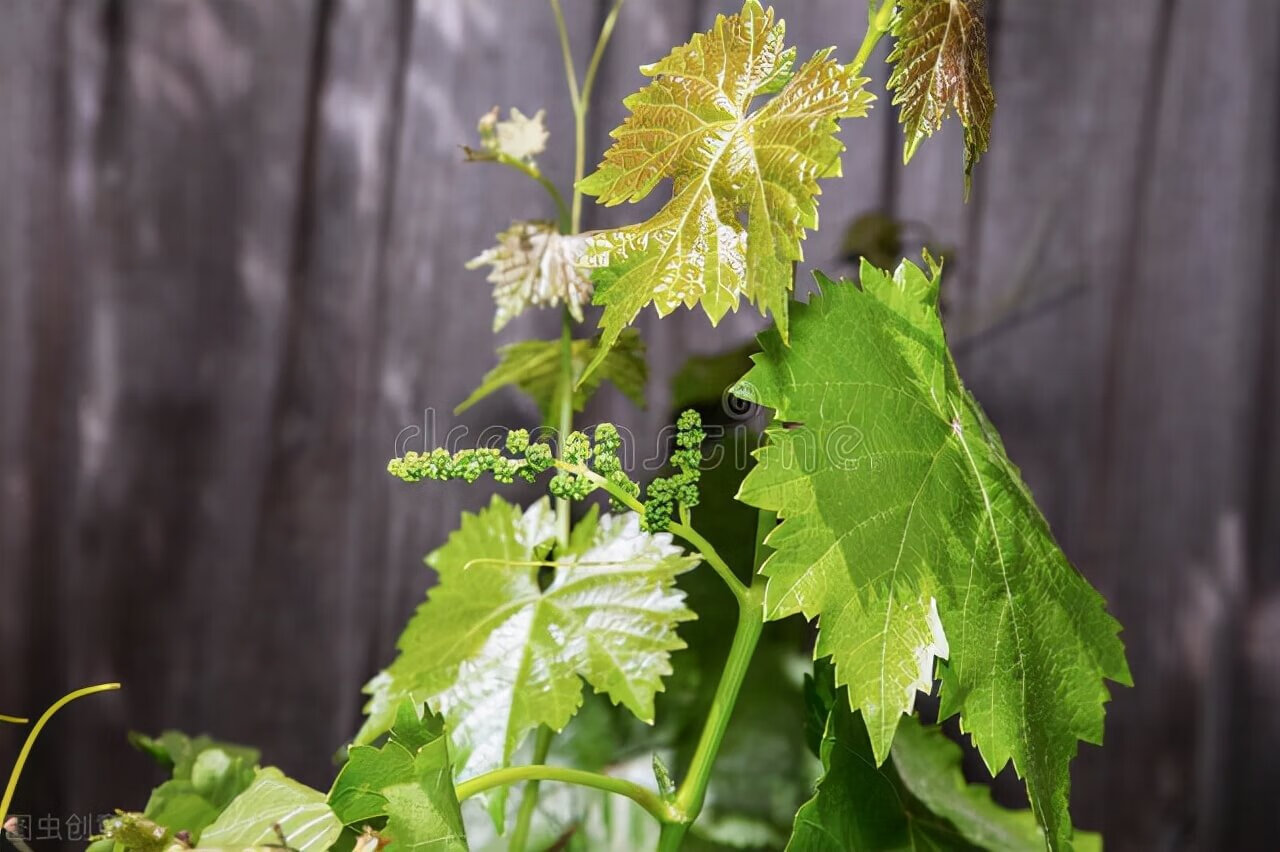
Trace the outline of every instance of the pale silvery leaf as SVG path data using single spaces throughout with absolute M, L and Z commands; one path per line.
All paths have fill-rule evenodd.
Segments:
M 372 695 L 357 743 L 367 743 L 390 726 L 396 707 L 406 698 L 427 704 L 446 718 L 458 778 L 469 778 L 509 764 L 516 749 L 539 724 L 561 731 L 582 703 L 582 679 L 646 721 L 652 721 L 654 697 L 671 671 L 669 653 L 683 647 L 675 625 L 693 618 L 675 584 L 676 576 L 697 564 L 666 536 L 641 532 L 637 515 L 587 515 L 576 525 L 570 547 L 557 558 L 554 579 L 543 589 L 538 576 L 554 536 L 554 516 L 545 497 L 524 512 L 494 496 L 490 506 L 476 515 L 464 514 L 461 526 L 428 560 L 441 579 L 399 639 L 400 656 L 365 689 Z M 490 812 L 501 819 L 504 791 L 492 794 Z
M 581 235 L 561 235 L 552 223 L 541 221 L 518 221 L 497 236 L 498 244 L 469 261 L 466 268 L 473 269 L 486 265 L 491 266 L 487 280 L 493 284 L 496 309 L 493 328 L 495 333 L 530 306 L 553 307 L 563 302 L 577 321 L 583 321 L 583 306 L 591 300 L 592 286 L 587 272 L 576 265 L 584 250 L 587 239 Z

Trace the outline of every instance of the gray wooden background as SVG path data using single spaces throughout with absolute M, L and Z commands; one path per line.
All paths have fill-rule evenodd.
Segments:
M 461 165 L 459 149 L 489 106 L 546 107 L 555 133 L 543 167 L 563 185 L 571 167 L 569 112 L 547 4 L 525 0 L 0 0 L 0 650 L 0 712 L 34 714 L 71 686 L 120 678 L 125 691 L 71 708 L 47 730 L 19 796 L 18 812 L 61 816 L 141 803 L 155 771 L 123 742 L 126 730 L 175 727 L 263 745 L 268 759 L 317 784 L 330 775 L 329 755 L 357 725 L 361 685 L 390 655 L 394 636 L 430 580 L 421 560 L 483 491 L 402 486 L 383 472 L 404 427 L 532 423 L 535 412 L 512 396 L 491 401 L 456 419 L 450 413 L 492 363 L 488 285 L 461 266 L 513 217 L 548 214 L 538 189 L 495 167 Z M 855 214 L 874 209 L 922 223 L 958 253 L 946 294 L 963 372 L 1005 436 L 1070 556 L 1104 593 L 1123 624 L 1137 688 L 1115 690 L 1104 749 L 1085 747 L 1074 770 L 1077 822 L 1106 832 L 1112 849 L 1275 848 L 1280 780 L 1280 494 L 1277 245 L 1280 231 L 1280 3 L 1269 0 L 991 0 L 989 10 L 998 108 L 993 146 L 964 205 L 957 133 L 948 130 L 903 170 L 892 109 L 846 125 L 846 179 L 825 186 L 822 232 L 807 242 L 810 263 L 840 272 L 840 231 Z M 732 1 L 630 0 L 606 63 L 590 130 L 594 163 L 638 72 Z M 744 313 L 714 331 L 697 315 L 643 321 L 658 402 L 644 415 L 609 395 L 593 409 L 651 431 L 665 418 L 665 384 L 685 355 L 743 342 L 760 324 Z M 777 0 L 802 51 L 838 42 L 850 57 L 864 29 L 866 0 Z M 582 58 L 604 11 L 597 0 L 566 0 Z M 500 339 L 555 334 L 550 313 L 519 320 Z M 18 731 L 4 730 L 3 754 L 17 750 Z

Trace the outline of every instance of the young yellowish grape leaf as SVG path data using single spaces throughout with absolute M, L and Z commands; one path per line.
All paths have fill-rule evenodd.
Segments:
M 499 349 L 499 364 L 486 374 L 481 385 L 453 411 L 457 415 L 505 386 L 514 385 L 533 399 L 546 423 L 553 425 L 560 409 L 560 375 L 562 352 L 562 341 L 535 341 L 510 344 Z M 635 329 L 627 328 L 596 370 L 584 377 L 584 370 L 599 351 L 599 339 L 575 339 L 570 346 L 573 378 L 573 410 L 580 413 L 603 381 L 609 380 L 638 407 L 644 407 L 647 376 L 644 345 Z
M 576 264 L 586 245 L 586 236 L 560 234 L 553 223 L 541 221 L 518 221 L 497 235 L 497 244 L 466 263 L 468 270 L 490 265 L 487 280 L 495 286 L 493 292 L 496 308 L 493 329 L 498 332 L 512 319 L 531 306 L 553 307 L 563 302 L 577 321 L 583 321 L 583 306 L 591 301 L 592 286 L 588 273 Z
M 1008 810 L 994 803 L 986 786 L 966 782 L 961 766 L 962 750 L 935 728 L 926 728 L 913 717 L 906 717 L 892 748 L 892 759 L 877 767 L 864 725 L 842 700 L 832 707 L 821 743 L 821 756 L 825 772 L 813 797 L 797 813 L 787 852 L 884 852 L 888 850 L 987 850 L 991 852 L 1025 852 L 1045 847 L 1044 835 L 1030 811 Z M 1077 849 L 1101 850 L 1097 835 L 1077 834 Z
M 389 727 L 397 706 L 405 699 L 426 703 L 446 718 L 458 778 L 468 778 L 506 765 L 527 734 L 542 724 L 562 730 L 582 702 L 582 678 L 645 721 L 652 721 L 654 696 L 671 670 L 669 654 L 685 645 L 676 634 L 677 623 L 693 618 L 675 584 L 676 576 L 697 564 L 666 536 L 642 533 L 636 514 L 598 516 L 593 510 L 576 526 L 571 547 L 557 557 L 554 577 L 544 590 L 538 577 L 554 535 L 554 516 L 545 497 L 524 512 L 495 496 L 487 510 L 463 516 L 461 528 L 427 560 L 440 574 L 440 582 L 409 623 L 399 641 L 400 656 L 366 688 L 372 695 L 357 743 L 366 743 Z M 504 794 L 498 790 L 491 799 L 491 813 L 500 820 Z
M 893 104 L 900 106 L 906 141 L 903 161 L 909 161 L 922 141 L 938 130 L 953 107 L 965 130 L 965 177 L 967 194 L 974 166 L 989 145 L 991 125 L 996 103 L 989 77 L 985 26 L 981 0 L 902 0 L 891 27 L 897 42 L 887 61 L 893 66 L 888 85 L 895 92 Z
M 467 847 L 460 809 L 455 793 L 448 748 L 441 721 L 430 713 L 420 720 L 413 703 L 405 702 L 400 706 L 388 741 L 380 747 L 365 745 L 351 748 L 346 763 L 335 781 L 328 798 L 329 805 L 342 823 L 358 830 L 371 821 L 387 819 L 379 836 L 401 848 L 438 852 L 465 852 Z
M 509 120 L 501 120 L 499 108 L 495 107 L 479 120 L 477 127 L 481 143 L 481 151 L 467 149 L 468 156 L 472 159 L 503 157 L 532 165 L 534 158 L 545 150 L 549 134 L 544 124 L 545 110 L 539 110 L 530 118 L 515 108 L 511 108 Z
M 603 305 L 603 353 L 643 307 L 652 303 L 660 315 L 700 304 L 715 324 L 744 297 L 775 319 L 785 338 L 793 262 L 801 259 L 805 229 L 817 227 L 818 179 L 839 176 L 842 145 L 836 137 L 839 119 L 865 115 L 873 97 L 862 89 L 865 82 L 823 50 L 794 71 L 795 51 L 783 48 L 784 25 L 755 0 L 747 0 L 739 15 L 718 16 L 713 27 L 641 71 L 654 81 L 624 101 L 632 114 L 612 134 L 615 141 L 597 170 L 578 186 L 607 206 L 642 199 L 665 177 L 673 181 L 673 197 L 654 217 L 641 224 L 594 234 L 581 263 L 609 271 L 597 274 L 596 303 Z M 752 112 L 754 99 L 773 92 L 774 96 Z
M 774 551 L 761 570 L 767 575 L 766 606 L 770 619 L 799 612 L 820 622 L 819 653 L 833 656 L 839 681 L 849 684 L 850 700 L 865 716 L 876 760 L 886 759 L 899 716 L 910 709 L 913 690 L 929 688 L 933 657 L 947 656 L 941 668 L 943 715 L 957 713 L 994 774 L 1010 759 L 1027 784 L 1033 807 L 1055 848 L 1069 846 L 1068 769 L 1079 740 L 1101 742 L 1107 680 L 1130 682 L 1116 623 L 1105 611 L 1103 601 L 1063 555 L 990 422 L 959 379 L 937 311 L 938 279 L 905 262 L 892 277 L 864 263 L 861 288 L 818 276 L 822 293 L 796 309 L 789 348 L 775 331 L 761 336 L 763 352 L 734 393 L 775 410 L 775 425 L 741 491 L 741 499 L 784 519 L 767 540 Z
M 284 776 L 277 768 L 269 767 L 258 769 L 253 783 L 230 803 L 214 823 L 205 830 L 201 839 L 201 847 L 246 847 L 278 845 L 282 835 L 290 848 L 302 852 L 322 852 L 331 848 L 342 832 L 342 824 L 327 803 L 323 794 Z

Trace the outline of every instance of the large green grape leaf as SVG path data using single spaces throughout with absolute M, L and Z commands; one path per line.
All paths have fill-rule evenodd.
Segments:
M 342 823 L 358 830 L 371 820 L 387 819 L 381 836 L 402 848 L 440 852 L 465 852 L 467 847 L 460 809 L 455 793 L 447 742 L 440 719 L 430 714 L 420 720 L 413 704 L 405 701 L 400 707 L 388 741 L 380 747 L 356 746 L 350 749 L 347 762 L 339 774 L 328 797 L 329 805 Z
M 641 71 L 654 81 L 624 101 L 632 113 L 612 134 L 615 141 L 597 170 L 578 185 L 607 206 L 642 199 L 664 178 L 673 179 L 673 197 L 657 214 L 642 224 L 595 233 L 581 262 L 590 267 L 608 267 L 608 274 L 597 274 L 596 303 L 606 307 L 601 322 L 606 350 L 643 307 L 652 303 L 660 315 L 699 304 L 715 324 L 745 296 L 764 313 L 772 313 L 785 337 L 793 261 L 801 260 L 804 229 L 817 227 L 818 179 L 839 176 L 842 145 L 836 137 L 838 119 L 865 115 L 872 99 L 855 73 L 821 51 L 794 72 L 795 50 L 783 47 L 784 25 L 755 0 L 747 0 L 739 15 L 718 16 L 713 27 Z M 777 93 L 753 112 L 756 97 Z
M 214 823 L 206 829 L 201 840 L 202 847 L 245 847 L 277 845 L 282 834 L 290 848 L 302 852 L 320 852 L 330 849 L 341 833 L 342 824 L 327 803 L 323 794 L 284 776 L 277 768 L 267 767 L 258 770 L 252 784 L 231 802 Z
M 505 765 L 530 731 L 543 724 L 562 730 L 582 702 L 582 678 L 645 721 L 652 721 L 654 696 L 671 670 L 669 654 L 685 645 L 676 634 L 676 623 L 693 618 L 675 584 L 676 576 L 697 564 L 666 536 L 642 533 L 635 514 L 597 516 L 593 510 L 576 526 L 570 547 L 557 557 L 555 575 L 544 590 L 539 583 L 540 568 L 554 538 L 554 517 L 545 497 L 524 512 L 495 496 L 487 510 L 463 516 L 461 527 L 428 559 L 441 581 L 408 624 L 399 641 L 400 656 L 366 688 L 372 695 L 368 719 L 355 741 L 365 743 L 389 728 L 397 706 L 407 697 L 444 715 L 459 778 L 471 777 Z M 504 796 L 500 791 L 491 797 L 491 811 L 500 819 Z
M 989 144 L 992 120 L 996 104 L 989 77 L 985 26 L 981 0 L 901 0 L 891 28 L 897 42 L 888 60 L 893 67 L 887 86 L 895 92 L 893 103 L 900 106 L 905 138 L 904 161 L 909 161 L 922 141 L 938 130 L 953 107 L 964 128 L 966 193 L 970 185 L 973 168 Z
M 741 491 L 741 498 L 784 519 L 767 541 L 775 550 L 761 570 L 767 575 L 766 606 L 770 619 L 797 613 L 820 620 L 818 655 L 831 654 L 854 707 L 862 709 L 877 761 L 886 758 L 900 715 L 910 710 L 915 689 L 930 688 L 934 657 L 947 657 L 941 668 L 943 716 L 958 713 L 993 773 L 1011 759 L 1028 786 L 1033 807 L 1055 846 L 1069 846 L 1068 769 L 1079 740 L 1100 743 L 1107 690 L 1104 679 L 1130 683 L 1118 629 L 1099 596 L 1065 558 L 990 422 L 960 381 L 937 313 L 938 279 L 905 262 L 892 277 L 864 263 L 861 288 L 818 276 L 821 294 L 797 309 L 789 348 L 775 331 L 761 336 L 763 352 L 734 393 L 775 410 L 775 425 Z
M 1044 835 L 1030 811 L 1008 810 L 994 802 L 986 785 L 966 783 L 961 767 L 961 749 L 935 728 L 923 727 L 914 716 L 906 718 L 894 743 L 891 760 L 877 767 L 864 725 L 843 701 L 832 707 L 821 743 L 821 755 L 825 772 L 812 799 L 798 810 L 787 852 L 887 852 L 891 850 L 989 850 L 993 852 L 1025 852 L 1045 846 Z M 1078 849 L 1100 850 L 1098 835 L 1081 834 L 1076 837 Z
M 560 408 L 562 342 L 558 340 L 548 341 L 529 340 L 507 345 L 499 349 L 499 363 L 486 374 L 481 385 L 453 411 L 459 414 L 503 387 L 514 385 L 534 400 L 546 424 L 553 425 Z M 598 369 L 585 376 L 584 370 L 600 350 L 599 339 L 581 339 L 572 341 L 570 355 L 573 377 L 573 411 L 580 412 L 603 381 L 607 380 L 639 407 L 644 407 L 647 372 L 644 344 L 635 329 L 626 329 L 614 347 L 607 352 Z

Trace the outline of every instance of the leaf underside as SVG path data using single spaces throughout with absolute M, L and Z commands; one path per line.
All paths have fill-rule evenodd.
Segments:
M 536 403 L 545 424 L 552 425 L 560 409 L 560 375 L 563 343 L 558 340 L 541 341 L 532 340 L 506 345 L 499 349 L 499 363 L 486 374 L 481 384 L 453 413 L 461 413 L 505 386 L 516 386 Z M 609 381 L 638 407 L 644 408 L 647 373 L 644 344 L 635 329 L 626 329 L 614 347 L 607 352 L 599 367 L 589 375 L 583 375 L 586 368 L 600 350 L 598 340 L 579 339 L 572 342 L 570 355 L 573 377 L 573 410 L 580 413 L 604 380 Z
M 582 703 L 582 678 L 645 721 L 652 721 L 654 696 L 670 672 L 669 653 L 684 646 L 675 630 L 677 623 L 694 618 L 674 584 L 676 576 L 697 564 L 666 536 L 641 533 L 636 514 L 597 516 L 594 510 L 578 522 L 568 551 L 557 556 L 554 580 L 543 590 L 538 575 L 554 539 L 554 515 L 545 497 L 524 512 L 495 496 L 489 507 L 474 515 L 464 514 L 460 529 L 427 560 L 439 574 L 439 584 L 413 617 L 399 640 L 400 657 L 370 684 L 369 717 L 355 741 L 365 744 L 389 727 L 397 705 L 406 698 L 427 704 L 446 719 L 457 778 L 468 778 L 507 765 L 527 734 L 542 724 L 561 731 Z M 505 795 L 501 789 L 490 796 L 491 814 L 501 820 Z
M 1024 852 L 1045 846 L 1044 835 L 1030 811 L 1004 809 L 993 801 L 988 786 L 967 783 L 961 766 L 962 750 L 937 729 L 924 726 L 913 717 L 906 718 L 893 745 L 891 760 L 877 766 L 864 725 L 843 701 L 832 708 L 821 743 L 824 774 L 813 797 L 797 813 L 787 852 L 885 852 L 889 850 L 986 850 L 990 852 Z M 1101 849 L 1098 836 L 1083 834 L 1076 837 L 1079 849 Z
M 989 145 L 991 126 L 996 103 L 989 77 L 986 36 L 981 0 L 902 0 L 891 27 L 896 43 L 888 59 L 893 69 L 887 86 L 894 92 L 893 104 L 901 107 L 900 116 L 905 136 L 904 161 L 909 162 L 921 142 L 939 129 L 952 108 L 964 126 L 966 195 L 970 186 L 974 167 Z
M 734 393 L 775 410 L 775 425 L 740 493 L 741 499 L 784 519 L 767 541 L 774 551 L 761 570 L 767 576 L 766 607 L 770 619 L 801 613 L 820 622 L 817 655 L 832 655 L 839 683 L 848 683 L 851 704 L 863 712 L 877 761 L 885 759 L 901 714 L 911 709 L 915 691 L 931 688 L 935 657 L 940 661 L 942 717 L 957 713 L 994 775 L 1010 759 L 1027 783 L 1032 805 L 1054 845 L 1066 848 L 1071 834 L 1067 813 L 1068 767 L 1080 740 L 1100 743 L 1107 690 L 1103 679 L 1130 682 L 1116 623 L 1105 611 L 1102 599 L 1066 560 L 990 422 L 958 378 L 937 311 L 938 279 L 905 262 L 893 277 L 864 263 L 861 288 L 818 277 L 822 293 L 796 309 L 789 348 L 774 331 L 761 336 L 763 352 Z
M 654 81 L 624 101 L 632 114 L 611 134 L 615 140 L 596 172 L 584 179 L 578 187 L 607 205 L 640 200 L 666 178 L 672 179 L 672 199 L 643 224 L 595 233 L 581 262 L 597 269 L 595 302 L 603 306 L 603 349 L 607 349 L 641 309 L 652 302 L 659 315 L 700 304 L 714 325 L 744 297 L 774 318 L 785 337 L 793 262 L 800 260 L 805 229 L 817 227 L 818 179 L 839 176 L 842 145 L 836 137 L 838 119 L 865 115 L 873 97 L 862 89 L 865 82 L 823 50 L 795 70 L 795 50 L 783 47 L 784 24 L 755 0 L 747 0 L 739 15 L 718 16 L 713 27 L 641 71 Z M 753 101 L 764 94 L 773 96 L 753 112 Z

